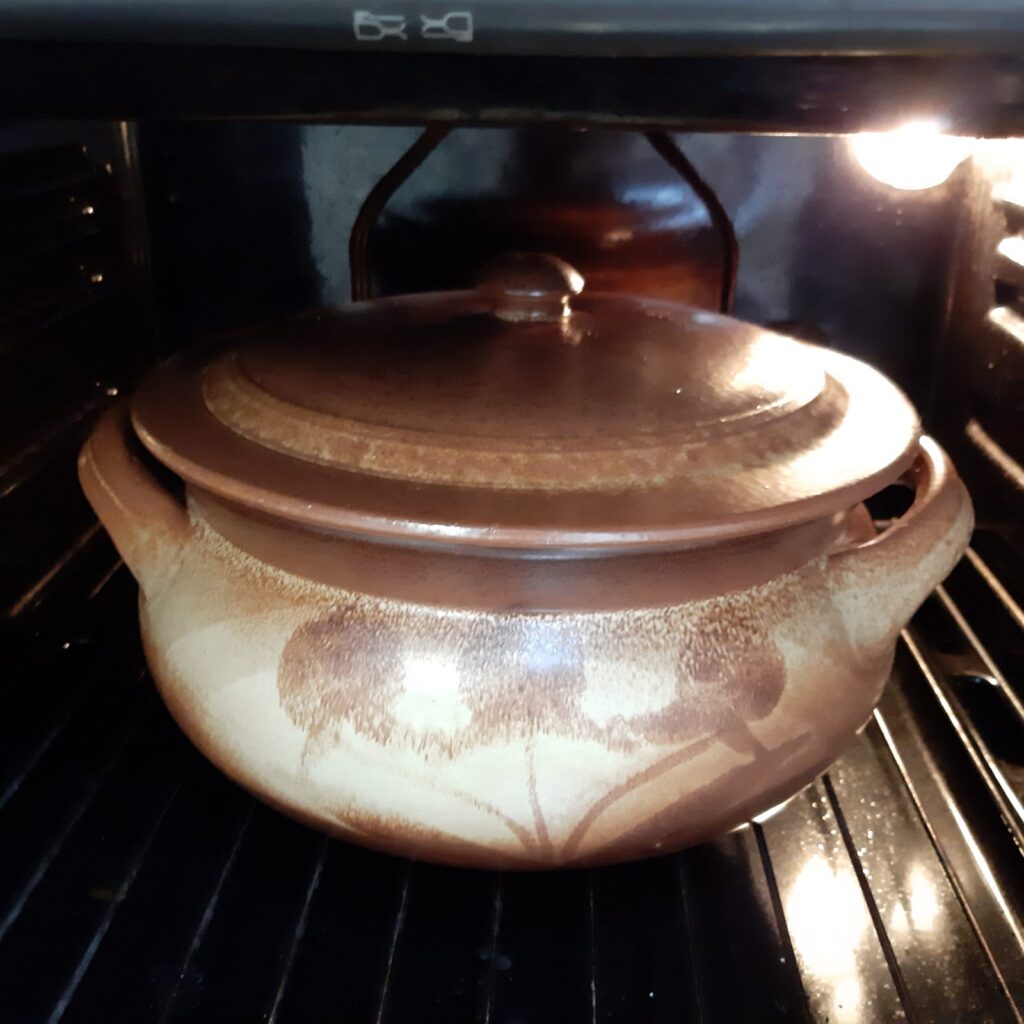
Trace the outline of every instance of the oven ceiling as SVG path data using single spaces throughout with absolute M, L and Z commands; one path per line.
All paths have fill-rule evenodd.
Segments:
M 432 122 L 459 125 L 535 123 L 657 128 L 673 130 L 821 134 L 884 130 L 914 118 L 939 119 L 949 133 L 981 137 L 1024 135 L 1024 50 L 1020 56 L 955 55 L 595 57 L 519 56 L 462 52 L 404 54 L 373 49 L 341 52 L 214 46 L 66 41 L 0 41 L 0 118 L 249 119 L 395 124 Z M 10 40 L 15 28 L 0 14 L 0 36 Z

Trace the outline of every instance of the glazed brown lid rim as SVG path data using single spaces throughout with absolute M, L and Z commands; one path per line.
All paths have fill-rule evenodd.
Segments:
M 156 458 L 192 486 L 233 503 L 305 528 L 390 543 L 534 552 L 543 557 L 680 548 L 766 533 L 833 514 L 855 505 L 897 479 L 914 458 L 921 429 L 915 413 L 899 389 L 867 364 L 834 351 L 799 344 L 797 352 L 812 348 L 814 364 L 840 405 L 823 411 L 829 446 L 812 445 L 813 435 L 803 435 L 792 452 L 803 461 L 791 464 L 798 483 L 776 487 L 759 463 L 739 463 L 724 479 L 751 497 L 728 508 L 705 503 L 705 493 L 688 478 L 623 489 L 597 463 L 594 491 L 584 477 L 579 489 L 563 491 L 528 484 L 510 488 L 461 479 L 400 477 L 353 463 L 327 463 L 267 444 L 262 437 L 247 435 L 207 402 L 203 383 L 211 366 L 231 345 L 263 337 L 292 353 L 297 340 L 280 330 L 305 321 L 301 318 L 251 334 L 244 331 L 174 357 L 149 376 L 132 401 L 132 419 L 139 438 Z M 396 311 L 419 306 L 446 316 L 461 316 L 484 300 L 478 292 L 412 296 L 361 304 L 354 309 L 316 314 L 311 321 L 346 323 L 350 317 L 387 315 L 382 326 L 393 331 Z M 601 309 L 663 312 L 687 325 L 748 333 L 760 328 L 680 305 L 596 294 L 586 303 Z M 291 399 L 304 405 L 304 383 Z
M 586 554 L 638 553 L 660 549 L 686 548 L 771 532 L 803 524 L 848 509 L 897 481 L 913 462 L 919 446 L 919 434 L 898 458 L 849 488 L 775 507 L 756 515 L 746 514 L 684 525 L 680 528 L 594 530 L 558 529 L 549 525 L 538 527 L 453 524 L 377 514 L 346 507 L 318 508 L 295 497 L 238 483 L 167 449 L 140 424 L 133 412 L 133 424 L 140 439 L 152 455 L 192 486 L 235 504 L 297 527 L 383 543 L 433 546 L 456 549 L 462 545 L 550 557 L 561 552 L 568 558 Z M 288 458 L 280 454 L 261 452 L 261 458 Z M 253 444 L 238 437 L 239 444 Z

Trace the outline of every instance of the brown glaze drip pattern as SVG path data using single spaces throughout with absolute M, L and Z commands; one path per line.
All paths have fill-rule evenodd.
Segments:
M 478 797 L 463 793 L 460 798 L 503 823 L 527 856 L 541 863 L 557 863 L 574 856 L 600 817 L 624 796 L 722 742 L 748 761 L 770 755 L 750 731 L 750 723 L 766 718 L 776 707 L 785 687 L 786 671 L 781 651 L 758 621 L 763 611 L 753 603 L 712 601 L 697 619 L 670 608 L 654 615 L 625 613 L 614 616 L 512 614 L 485 618 L 406 607 L 404 616 L 391 602 L 356 601 L 299 626 L 287 641 L 278 667 L 277 684 L 282 708 L 307 737 L 304 759 L 308 767 L 333 750 L 344 749 L 349 731 L 390 751 L 413 750 L 427 762 L 453 761 L 473 749 L 503 744 L 522 745 L 526 762 L 525 783 L 532 820 L 518 820 Z M 553 841 L 540 800 L 534 744 L 542 737 L 574 742 L 594 740 L 610 751 L 631 753 L 659 747 L 666 753 L 590 801 L 560 844 Z M 664 651 L 666 637 L 678 638 L 663 660 L 664 679 L 636 677 L 636 688 L 648 687 L 647 709 L 608 707 L 628 684 L 633 652 L 649 645 Z M 421 656 L 410 641 L 410 616 L 430 636 Z M 788 603 L 776 580 L 774 605 L 779 608 Z M 334 816 L 344 824 L 354 811 L 338 808 Z
M 742 723 L 767 717 L 779 700 L 785 681 L 784 662 L 775 642 L 757 623 L 753 610 L 726 618 L 713 608 L 695 622 L 673 621 L 668 609 L 660 628 L 679 633 L 681 645 L 675 657 L 673 687 L 660 707 L 640 713 L 589 714 L 584 698 L 588 688 L 583 652 L 596 643 L 606 650 L 637 645 L 647 623 L 624 614 L 614 627 L 593 617 L 588 638 L 584 616 L 520 615 L 483 623 L 467 617 L 438 615 L 430 654 L 419 659 L 409 651 L 408 624 L 390 621 L 384 605 L 368 616 L 366 607 L 341 609 L 298 627 L 286 644 L 277 673 L 281 702 L 293 722 L 305 731 L 314 750 L 340 743 L 346 726 L 377 743 L 410 747 L 427 756 L 452 758 L 473 747 L 545 734 L 598 741 L 610 750 L 631 751 L 642 745 L 684 742 L 736 726 L 738 746 L 749 748 Z M 627 654 L 599 670 L 626 671 Z M 429 712 L 417 723 L 402 712 L 403 701 L 415 718 L 417 709 Z

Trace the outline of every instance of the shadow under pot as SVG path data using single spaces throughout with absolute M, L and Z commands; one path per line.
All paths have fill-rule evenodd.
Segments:
M 474 290 L 375 301 L 339 311 L 318 311 L 209 342 L 158 367 L 132 400 L 104 417 L 80 457 L 85 491 L 140 584 L 141 627 L 153 676 L 181 727 L 228 775 L 285 812 L 356 843 L 425 859 L 506 870 L 592 864 L 656 855 L 713 837 L 787 798 L 820 773 L 868 719 L 886 681 L 898 631 L 961 555 L 973 524 L 969 498 L 943 451 L 921 433 L 915 412 L 891 382 L 852 358 L 682 304 L 582 291 L 580 275 L 551 258 L 521 255 L 490 267 Z M 878 537 L 860 502 L 901 478 L 916 490 L 911 509 Z M 184 482 L 184 503 L 168 488 L 154 459 Z

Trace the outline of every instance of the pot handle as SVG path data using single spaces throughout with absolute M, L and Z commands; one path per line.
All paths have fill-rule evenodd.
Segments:
M 101 417 L 81 452 L 78 462 L 79 479 L 86 497 L 148 599 L 154 598 L 173 575 L 180 563 L 182 550 L 192 531 L 186 507 L 143 461 L 145 456 L 132 428 L 128 402 L 118 402 Z
M 966 549 L 974 523 L 973 510 L 969 496 L 946 453 L 931 437 L 920 438 L 918 454 L 904 477 L 916 490 L 911 508 L 880 535 L 831 553 L 826 567 L 833 593 L 854 649 L 868 657 L 885 653 L 897 635 L 935 587 L 944 580 Z

